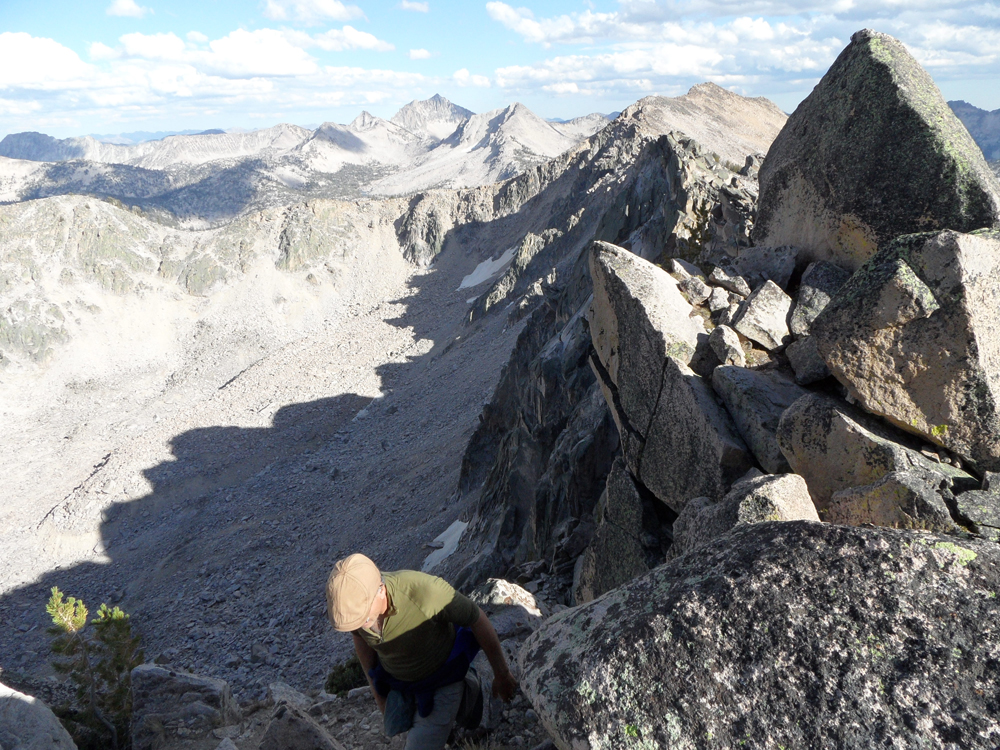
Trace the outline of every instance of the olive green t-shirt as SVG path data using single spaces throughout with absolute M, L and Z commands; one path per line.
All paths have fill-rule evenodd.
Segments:
M 454 644 L 456 626 L 470 626 L 479 618 L 479 607 L 441 578 L 416 571 L 403 570 L 383 573 L 389 607 L 382 625 L 381 635 L 371 630 L 362 628 L 355 631 L 375 650 L 384 669 L 396 679 L 412 682 L 426 678 L 444 664 Z

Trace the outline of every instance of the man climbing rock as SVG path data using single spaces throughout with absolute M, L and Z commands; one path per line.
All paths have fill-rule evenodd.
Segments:
M 493 694 L 509 702 L 517 688 L 492 624 L 477 605 L 440 578 L 416 571 L 381 572 L 372 560 L 361 554 L 354 554 L 336 563 L 327 582 L 328 616 L 336 631 L 351 632 L 358 659 L 363 667 L 376 702 L 384 717 L 385 729 L 389 737 L 407 730 L 406 750 L 442 750 L 456 722 L 468 728 L 476 726 L 483 710 L 478 679 L 469 665 L 481 647 L 494 671 Z

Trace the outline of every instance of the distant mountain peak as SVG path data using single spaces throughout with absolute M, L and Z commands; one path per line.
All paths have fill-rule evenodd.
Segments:
M 451 102 L 440 94 L 436 94 L 426 100 L 414 100 L 403 106 L 389 121 L 421 137 L 428 137 L 435 140 L 441 140 L 452 134 L 460 125 L 468 120 L 474 113 Z

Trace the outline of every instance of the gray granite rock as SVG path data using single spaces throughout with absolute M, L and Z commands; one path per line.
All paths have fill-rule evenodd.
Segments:
M 853 525 L 868 524 L 894 528 L 919 529 L 942 532 L 958 532 L 963 531 L 952 518 L 946 501 L 953 497 L 941 475 L 912 466 L 909 470 L 892 472 L 870 485 L 835 492 L 822 518 L 827 522 Z
M 469 598 L 477 604 L 490 620 L 500 640 L 525 634 L 537 628 L 548 615 L 548 611 L 541 605 L 533 594 L 517 584 L 501 579 L 491 578 L 478 586 L 469 594 Z
M 795 374 L 796 382 L 802 385 L 807 385 L 829 377 L 831 373 L 819 353 L 815 339 L 811 336 L 803 336 L 790 344 L 784 351 Z
M 791 245 L 768 246 L 763 245 L 753 247 L 741 248 L 736 258 L 732 261 L 734 270 L 747 281 L 751 289 L 755 290 L 766 281 L 770 280 L 783 289 L 787 287 L 796 266 L 799 250 Z
M 76 750 L 76 746 L 71 737 L 55 715 L 43 702 L 32 696 L 21 693 L 0 683 L 0 748 L 7 750 Z
M 971 235 L 949 231 L 900 237 L 877 254 L 845 284 L 812 325 L 812 334 L 829 369 L 867 411 L 881 415 L 901 428 L 951 450 L 983 470 L 1000 471 L 1000 232 Z
M 718 402 L 709 384 L 679 360 L 668 356 L 662 370 L 662 388 L 646 434 L 644 448 L 636 463 L 637 477 L 653 494 L 677 513 L 691 497 L 706 496 L 715 499 L 721 498 L 733 483 L 752 466 L 752 459 L 730 416 Z
M 679 557 L 595 601 L 555 615 L 528 639 L 521 653 L 521 686 L 560 750 L 583 748 L 654 748 L 825 747 L 846 749 L 941 747 L 992 750 L 1000 744 L 1000 680 L 1000 628 L 1000 547 L 991 542 L 918 532 L 796 521 L 740 526 L 690 554 Z
M 721 324 L 711 331 L 709 338 L 709 344 L 719 360 L 726 365 L 735 365 L 741 367 L 745 366 L 745 354 L 738 335 L 733 329 L 726 325 Z
M 737 482 L 722 500 L 714 503 L 705 498 L 697 498 L 688 503 L 673 524 L 674 540 L 670 550 L 671 558 L 687 553 L 726 533 L 741 524 L 755 524 L 767 521 L 820 520 L 804 479 L 796 474 L 773 475 L 769 474 Z
M 787 461 L 778 444 L 776 435 L 779 422 L 784 411 L 807 392 L 789 378 L 773 370 L 752 370 L 737 366 L 722 365 L 713 370 L 712 386 L 733 419 L 741 436 L 763 469 L 770 474 L 786 473 L 791 470 Z
M 916 466 L 940 475 L 946 486 L 955 493 L 974 488 L 977 484 L 974 478 L 959 469 L 946 464 L 934 463 L 916 450 L 898 441 L 907 439 L 857 409 L 830 398 L 816 394 L 809 394 L 797 400 L 784 413 L 779 423 L 777 435 L 778 442 L 793 471 L 805 477 L 814 502 L 822 514 L 837 491 L 873 484 L 891 472 L 905 472 Z
M 731 294 L 720 287 L 714 287 L 711 292 L 709 297 L 706 301 L 709 310 L 714 313 L 728 308 L 730 303 L 729 301 Z
M 903 234 L 949 228 L 964 232 L 997 224 L 1000 217 L 1000 189 L 976 144 L 948 106 L 933 81 L 897 39 L 865 29 L 857 32 L 809 96 L 799 104 L 770 148 L 759 175 L 760 189 L 759 211 L 752 235 L 756 244 L 794 244 L 802 249 L 801 259 L 831 261 L 850 270 L 855 270 L 885 244 Z
M 788 327 L 788 318 L 792 305 L 792 300 L 775 282 L 768 280 L 754 291 L 742 304 L 731 326 L 739 333 L 770 351 L 774 351 L 791 342 L 791 336 Z
M 701 277 L 691 276 L 679 282 L 678 287 L 684 294 L 692 305 L 700 305 L 710 298 L 713 289 L 707 285 Z
M 283 703 L 275 709 L 257 750 L 345 750 L 344 746 L 332 736 L 304 711 L 289 704 Z
M 744 297 L 749 296 L 752 290 L 745 280 L 734 271 L 731 274 L 721 267 L 716 267 L 711 273 L 708 279 L 709 283 Z
M 962 493 L 957 496 L 956 501 L 957 514 L 961 520 L 971 526 L 976 533 L 996 541 L 1000 541 L 1000 474 L 989 472 L 985 472 L 982 488 Z
M 850 272 L 834 264 L 823 261 L 817 261 L 808 266 L 802 276 L 796 299 L 796 303 L 789 321 L 791 331 L 797 338 L 808 335 L 811 324 L 827 305 L 832 297 L 844 284 L 850 276 Z
M 211 734 L 214 729 L 238 723 L 241 718 L 239 707 L 232 696 L 229 686 L 225 681 L 144 663 L 131 671 L 133 713 L 131 735 L 133 750 L 213 750 L 219 741 Z

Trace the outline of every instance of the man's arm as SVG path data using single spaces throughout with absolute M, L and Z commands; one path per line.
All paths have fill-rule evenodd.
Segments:
M 353 641 L 357 657 L 363 669 L 371 691 L 379 710 L 384 714 L 386 705 L 385 699 L 378 694 L 368 673 L 372 669 L 376 666 L 377 661 L 377 657 L 374 649 L 365 642 L 363 638 L 356 633 L 352 632 Z
M 478 620 L 470 627 L 476 639 L 489 661 L 494 673 L 493 695 L 499 697 L 505 702 L 509 702 L 515 694 L 517 685 L 510 671 L 497 635 L 494 628 L 486 615 L 480 608 Z

